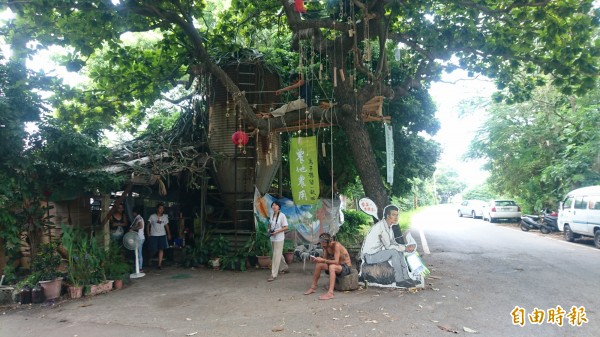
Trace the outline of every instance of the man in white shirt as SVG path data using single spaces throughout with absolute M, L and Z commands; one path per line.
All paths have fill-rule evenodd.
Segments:
M 404 252 L 411 252 L 415 250 L 416 245 L 403 245 L 396 242 L 392 226 L 397 225 L 399 211 L 397 207 L 389 204 L 384 210 L 384 218 L 373 226 L 365 238 L 361 252 L 362 261 L 367 264 L 375 264 L 390 261 L 394 270 L 396 285 L 398 287 L 411 287 L 416 285 L 418 281 L 411 279 L 408 272 L 408 267 L 404 256 Z

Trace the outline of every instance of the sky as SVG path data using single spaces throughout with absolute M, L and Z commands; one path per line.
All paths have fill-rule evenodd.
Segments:
M 430 94 L 436 103 L 437 107 L 436 117 L 440 120 L 441 127 L 434 139 L 441 143 L 443 149 L 443 153 L 437 167 L 443 167 L 454 168 L 465 183 L 470 186 L 474 186 L 483 183 L 489 174 L 485 171 L 481 170 L 482 160 L 464 162 L 462 158 L 468 149 L 470 143 L 479 128 L 486 119 L 486 111 L 475 111 L 459 116 L 459 103 L 464 100 L 476 97 L 489 98 L 495 89 L 493 82 L 488 79 L 478 79 L 468 78 L 466 71 L 458 70 L 452 73 L 443 75 L 442 82 L 433 83 L 430 90 Z

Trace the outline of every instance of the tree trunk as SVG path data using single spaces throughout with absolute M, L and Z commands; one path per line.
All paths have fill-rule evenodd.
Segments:
M 363 186 L 364 191 L 367 197 L 374 201 L 378 207 L 380 219 L 384 207 L 388 205 L 390 201 L 389 196 L 383 182 L 376 160 L 368 133 L 362 120 L 348 116 L 344 116 L 339 121 L 342 128 L 350 141 L 351 152 Z

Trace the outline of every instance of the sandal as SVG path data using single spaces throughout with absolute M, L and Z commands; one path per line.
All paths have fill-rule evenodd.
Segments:
M 275 278 L 271 276 L 272 277 L 270 277 L 266 280 L 269 282 L 271 282 L 275 280 Z
M 286 269 L 278 272 L 281 274 L 286 274 L 290 272 L 288 271 L 290 270 Z

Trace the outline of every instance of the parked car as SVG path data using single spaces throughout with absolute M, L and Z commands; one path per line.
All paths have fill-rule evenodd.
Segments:
M 491 200 L 488 204 L 484 206 L 483 215 L 483 220 L 489 221 L 493 223 L 503 219 L 516 222 L 519 222 L 521 218 L 521 210 L 515 201 L 511 200 Z
M 593 237 L 595 246 L 600 249 L 600 186 L 591 186 L 574 190 L 568 193 L 562 202 L 560 203 L 558 217 L 558 229 L 564 232 L 564 236 L 567 241 L 571 242 L 582 236 Z
M 473 218 L 481 218 L 483 215 L 483 209 L 486 203 L 485 201 L 479 200 L 465 200 L 459 205 L 458 212 L 458 216 L 461 217 L 465 216 L 469 216 Z

